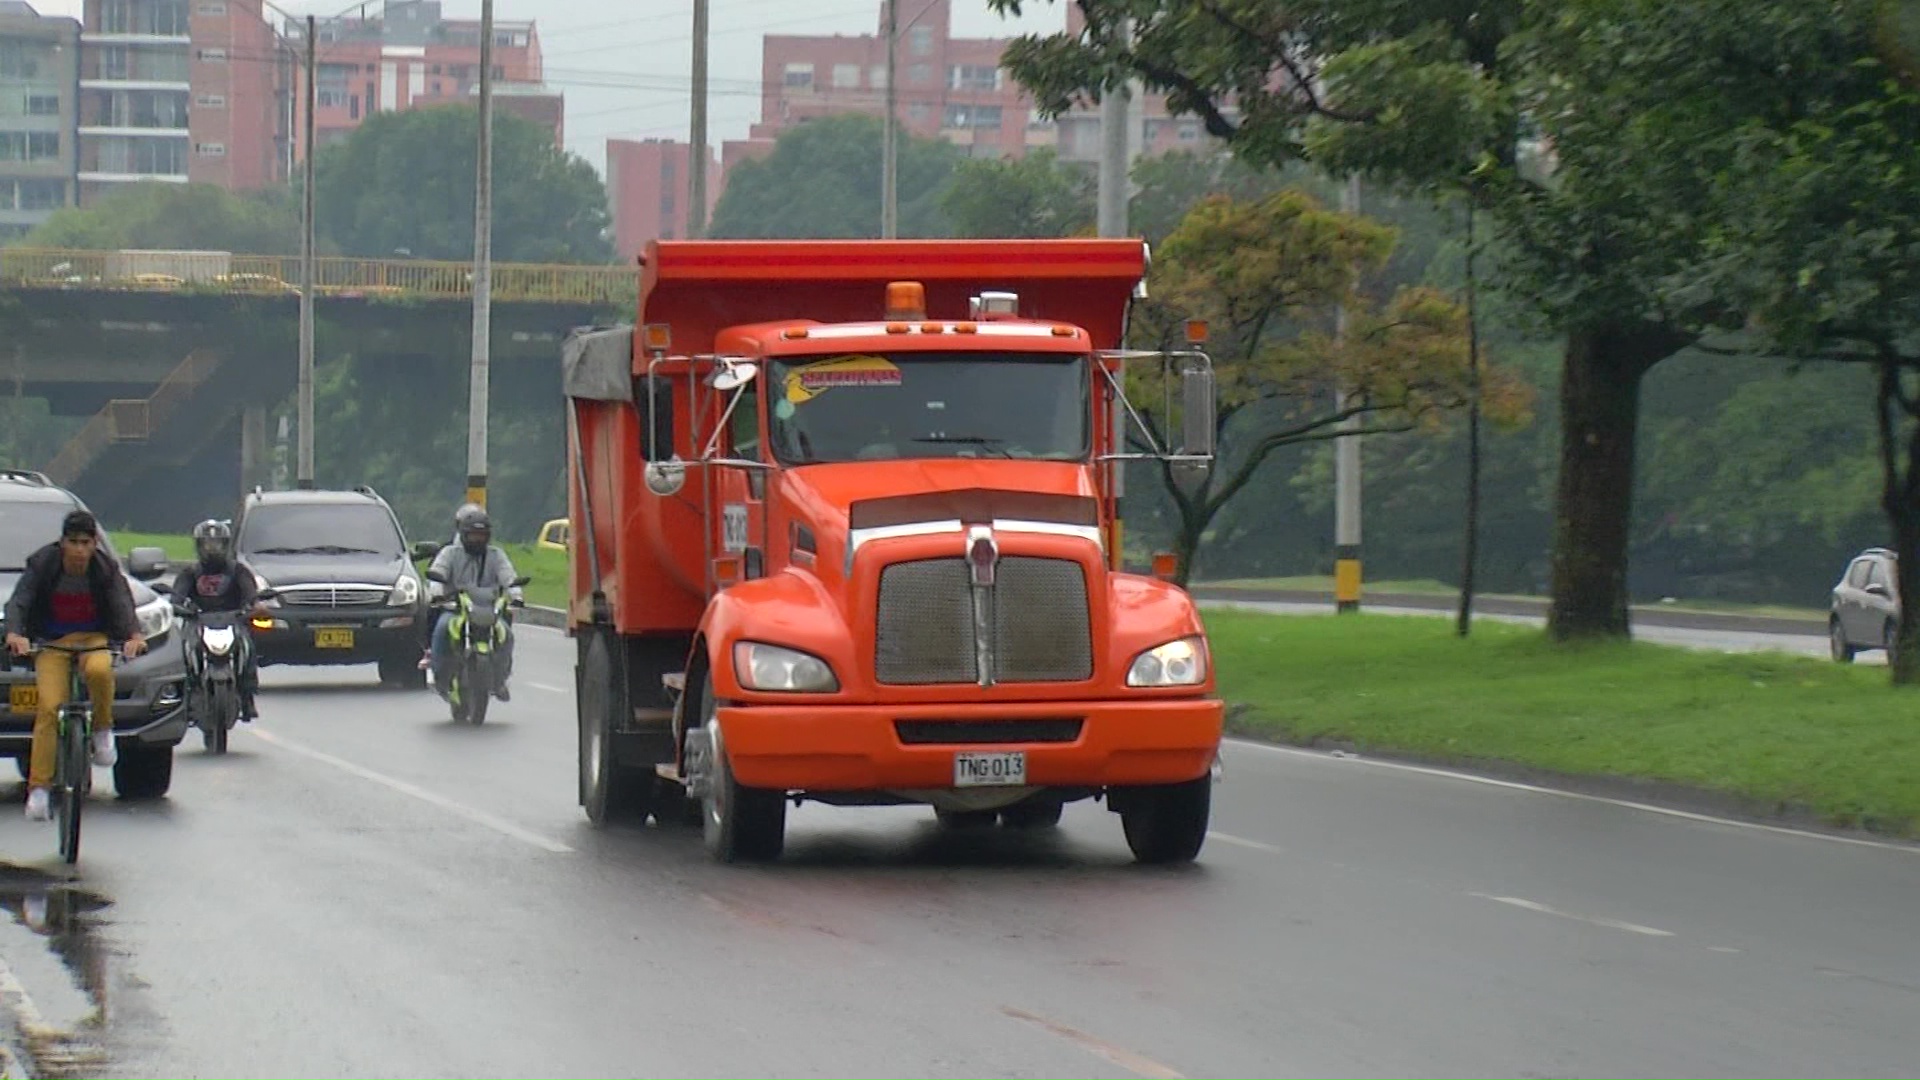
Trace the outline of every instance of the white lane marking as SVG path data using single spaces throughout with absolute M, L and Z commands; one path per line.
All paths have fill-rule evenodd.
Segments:
M 1675 937 L 1672 932 L 1639 924 L 1601 917 L 1586 916 L 1559 910 L 1538 902 L 1516 897 L 1499 896 L 1475 892 L 1470 895 L 1527 910 L 1602 927 L 1655 937 Z
M 1146 1057 L 1064 1024 L 1011 1006 L 1003 1006 L 1000 1011 L 1005 1015 L 1039 1027 L 1139 1076 L 1156 1080 L 1185 1080 L 1184 1074 Z
M 1626 800 L 1482 776 L 1441 768 L 1376 759 L 1344 752 L 1333 753 L 1241 739 L 1225 739 L 1228 745 L 1323 762 L 1355 763 L 1385 769 L 1419 774 L 1524 792 L 1617 806 L 1697 822 L 1920 855 L 1920 845 L 1860 838 L 1729 818 Z
M 1709 946 L 1708 951 L 1722 954 L 1735 955 L 1740 954 L 1744 951 L 1737 948 L 1721 946 Z
M 533 682 L 529 681 L 528 685 L 535 689 L 547 692 L 564 695 L 572 692 L 570 689 L 539 682 Z
M 1209 830 L 1206 836 L 1213 841 L 1246 848 L 1276 855 L 1286 855 L 1285 850 L 1280 847 L 1214 830 Z
M 291 741 L 256 727 L 251 729 L 253 735 L 281 748 L 323 763 L 440 808 L 474 823 L 554 854 L 573 853 L 571 847 L 535 833 L 483 811 L 465 805 L 410 783 L 375 771 L 338 757 Z

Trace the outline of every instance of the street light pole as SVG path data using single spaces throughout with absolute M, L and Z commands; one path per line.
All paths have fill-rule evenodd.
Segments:
M 1101 102 L 1101 124 L 1102 152 L 1099 165 L 1097 200 L 1097 234 L 1102 237 L 1124 237 L 1128 231 L 1129 176 L 1132 116 L 1130 87 L 1125 81 L 1104 91 Z M 1123 43 L 1131 43 L 1131 20 L 1122 18 L 1116 32 Z
M 898 29 L 898 0 L 886 0 L 885 113 L 883 132 L 882 195 L 881 235 L 883 239 L 894 239 L 897 235 L 897 89 L 896 60 Z
M 472 343 L 470 388 L 467 501 L 485 507 L 487 496 L 488 417 L 490 392 L 491 228 L 492 224 L 492 116 L 493 0 L 483 0 L 481 26 L 478 153 L 474 253 Z
M 315 139 L 317 22 L 310 14 L 306 21 L 304 107 L 302 143 L 303 147 L 303 170 L 300 308 L 299 312 L 298 439 L 297 487 L 309 490 L 315 487 L 314 458 L 314 383 L 315 319 L 314 315 L 315 177 L 314 154 Z
M 691 239 L 703 239 L 706 228 L 708 133 L 708 88 L 709 0 L 693 0 L 692 106 L 690 148 L 690 200 L 687 235 Z
M 1360 428 L 1359 416 L 1351 416 L 1340 422 L 1339 429 L 1343 432 L 1335 441 L 1336 522 L 1335 527 L 1335 588 L 1336 610 L 1344 614 L 1361 610 L 1362 564 L 1361 438 L 1356 434 L 1348 434 Z M 1341 210 L 1349 214 L 1359 213 L 1360 191 L 1358 174 L 1351 174 L 1342 189 Z M 1348 315 L 1344 303 L 1336 311 L 1336 338 L 1344 342 L 1348 330 Z M 1336 404 L 1343 410 L 1351 407 L 1355 399 L 1342 388 L 1336 391 Z

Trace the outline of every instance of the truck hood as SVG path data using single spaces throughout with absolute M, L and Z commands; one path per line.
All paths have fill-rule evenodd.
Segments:
M 1084 525 L 1098 525 L 1098 496 L 1091 467 L 1083 463 L 994 459 L 927 459 L 906 461 L 841 463 L 800 467 L 785 477 L 793 505 L 820 530 L 843 542 L 849 530 L 954 519 L 969 523 L 1014 519 Z

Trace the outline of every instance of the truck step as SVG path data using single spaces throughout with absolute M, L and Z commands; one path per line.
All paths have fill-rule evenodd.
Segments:
M 633 707 L 632 718 L 634 726 L 642 728 L 671 728 L 676 710 L 670 708 Z
M 686 672 L 673 672 L 662 675 L 662 684 L 669 691 L 676 695 L 685 694 Z

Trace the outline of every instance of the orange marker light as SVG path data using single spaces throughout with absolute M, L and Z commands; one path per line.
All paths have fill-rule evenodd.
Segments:
M 922 323 L 920 328 L 921 332 L 928 334 L 939 334 L 944 332 L 944 328 L 941 324 L 933 322 Z
M 1074 336 L 1076 332 L 1072 326 L 1056 325 L 1051 328 L 1052 335 L 1058 337 L 1069 337 Z
M 886 324 L 885 331 L 889 334 L 907 334 L 910 330 L 909 325 L 905 323 L 895 322 Z
M 919 281 L 890 282 L 886 287 L 885 298 L 886 307 L 885 317 L 889 319 L 912 320 L 921 320 L 926 318 L 925 288 Z
M 1164 581 L 1172 581 L 1176 575 L 1178 566 L 1177 557 L 1173 552 L 1157 552 L 1152 557 L 1152 576 Z
M 1188 319 L 1185 325 L 1185 334 L 1187 342 L 1192 345 L 1202 345 L 1207 342 L 1209 334 L 1209 327 L 1207 321 L 1203 319 Z
M 782 337 L 788 340 L 804 339 L 808 337 L 810 331 L 805 327 L 789 327 L 782 331 Z
M 976 333 L 978 328 L 976 323 L 970 322 L 961 322 L 955 324 L 952 329 L 955 334 L 972 334 Z
M 643 345 L 646 351 L 663 353 L 670 350 L 671 340 L 671 334 L 670 325 L 656 323 L 654 324 L 645 324 L 642 329 Z

